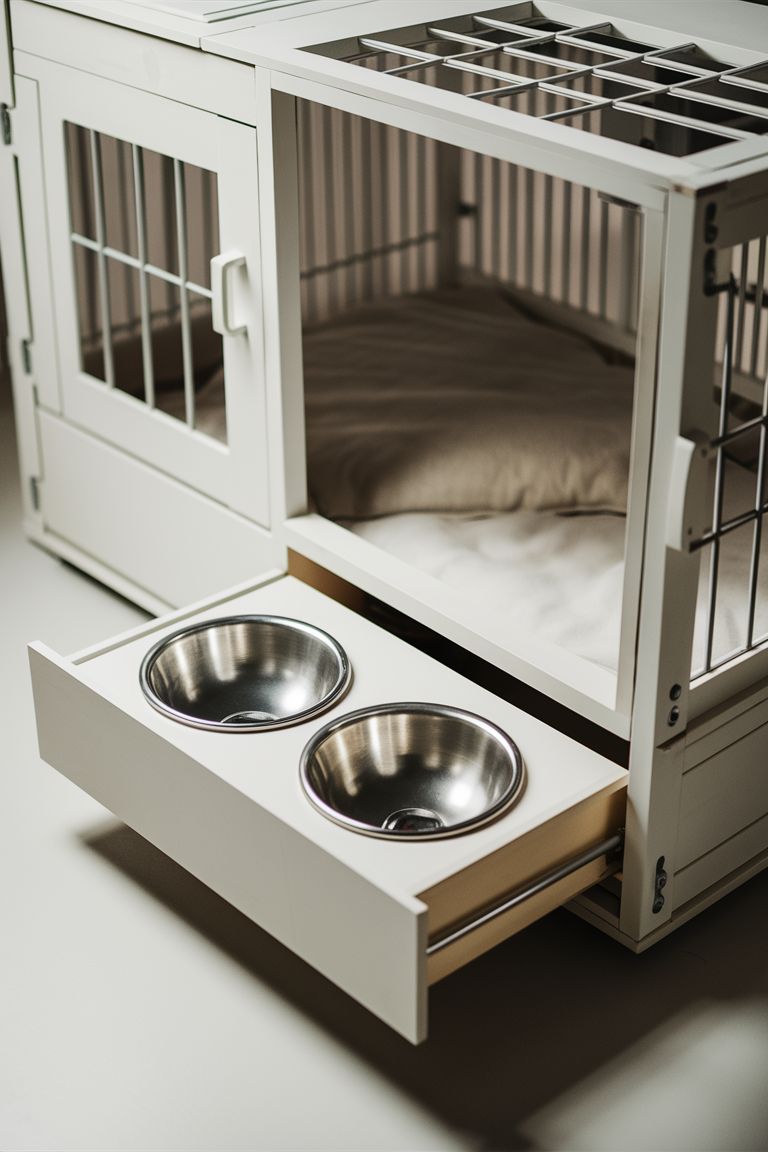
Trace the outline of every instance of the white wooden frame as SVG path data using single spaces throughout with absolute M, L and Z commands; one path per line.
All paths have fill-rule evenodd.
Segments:
M 269 524 L 269 494 L 261 312 L 260 253 L 254 202 L 258 200 L 258 173 L 255 131 L 248 126 L 20 53 L 16 66 L 41 84 L 41 116 L 52 268 L 62 378 L 63 410 L 70 420 L 265 526 Z M 65 119 L 177 158 L 218 173 L 221 251 L 238 250 L 244 255 L 248 274 L 238 280 L 237 310 L 246 320 L 248 333 L 223 337 L 228 422 L 226 446 L 118 390 L 109 389 L 80 370 L 68 205 L 61 191 L 67 187 L 63 124 Z M 262 442 L 255 451 L 253 437 L 261 429 Z

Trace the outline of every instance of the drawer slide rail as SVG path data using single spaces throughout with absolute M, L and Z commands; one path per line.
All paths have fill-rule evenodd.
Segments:
M 611 871 L 619 870 L 625 835 L 622 830 L 554 869 L 542 875 L 526 886 L 516 891 L 480 914 L 465 921 L 427 946 L 427 957 L 433 956 L 480 928 L 554 885 L 604 855 L 617 866 Z

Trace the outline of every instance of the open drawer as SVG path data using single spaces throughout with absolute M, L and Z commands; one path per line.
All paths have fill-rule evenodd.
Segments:
M 65 659 L 36 643 L 30 653 L 41 757 L 414 1043 L 426 1036 L 428 986 L 618 868 L 617 838 L 624 821 L 627 775 L 622 769 L 467 680 L 294 577 L 280 575 L 150 623 L 101 646 Z M 302 750 L 315 732 L 332 720 L 359 708 L 396 701 L 429 701 L 476 713 L 507 731 L 519 748 L 527 769 L 524 791 L 509 811 L 491 823 L 452 838 L 413 842 L 375 839 L 334 824 L 312 806 L 300 786 L 299 765 Z M 304 723 L 274 731 L 232 733 L 198 730 L 161 715 L 143 698 L 138 673 L 146 652 L 164 635 L 197 621 L 241 614 L 269 614 L 305 621 L 325 630 L 343 646 L 354 672 L 350 690 L 332 709 Z

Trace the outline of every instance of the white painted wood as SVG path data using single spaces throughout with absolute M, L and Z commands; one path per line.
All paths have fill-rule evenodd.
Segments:
M 14 403 L 21 482 L 22 514 L 29 531 L 40 523 L 40 514 L 33 501 L 32 478 L 40 477 L 41 471 L 35 419 L 34 379 L 26 370 L 22 353 L 23 341 L 31 339 L 31 325 L 26 278 L 26 270 L 17 175 L 17 158 L 13 149 L 0 144 L 0 248 L 4 289 L 4 300 L 7 324 L 7 349 Z
M 36 6 L 62 10 L 85 17 L 93 23 L 99 22 L 145 34 L 154 38 L 164 39 L 194 48 L 199 48 L 202 35 L 211 31 L 210 26 L 195 19 L 137 4 L 129 0 L 37 0 L 34 4 L 26 0 L 10 0 L 15 7 L 32 8 Z M 231 18 L 223 26 L 230 30 L 249 27 L 259 27 L 296 15 L 288 8 L 249 13 Z M 306 0 L 306 11 L 320 13 L 342 6 L 355 0 Z
M 699 557 L 667 548 L 668 505 L 677 434 L 695 429 L 710 433 L 713 409 L 709 387 L 700 386 L 711 379 L 714 359 L 715 298 L 703 295 L 703 204 L 676 192 L 670 198 L 666 229 L 663 298 L 665 302 L 660 333 L 657 401 L 637 657 L 637 676 L 630 756 L 630 784 L 621 917 L 621 931 L 638 941 L 671 913 L 672 901 L 668 896 L 661 912 L 653 913 L 654 881 L 657 860 L 663 855 L 673 870 L 682 765 L 682 742 L 678 737 L 665 752 L 660 747 L 685 729 L 699 563 Z M 673 706 L 677 709 L 675 724 L 668 723 Z
M 251 67 L 208 54 L 154 35 L 140 35 L 116 24 L 77 15 L 57 7 L 24 0 L 13 7 L 17 71 L 31 67 L 25 60 L 27 54 L 48 59 L 167 98 L 176 100 L 247 123 L 253 123 Z M 96 0 L 101 12 L 101 3 L 108 4 L 110 0 Z
M 677 873 L 674 878 L 674 890 L 675 908 L 684 908 L 692 900 L 700 904 L 694 911 L 699 911 L 768 865 L 768 816 L 762 816 L 706 854 L 698 858 Z
M 618 198 L 657 209 L 663 206 L 663 189 L 686 179 L 685 162 L 650 152 L 649 171 L 639 166 L 632 146 L 503 109 L 433 87 L 355 67 L 307 53 L 293 52 L 289 61 L 272 62 L 274 89 L 400 128 L 595 188 Z M 264 52 L 253 53 L 253 63 L 267 67 L 271 60 Z M 613 145 L 621 150 L 622 162 L 615 158 Z M 321 69 L 313 63 L 322 60 Z
M 290 519 L 280 532 L 288 546 L 452 640 L 620 736 L 628 735 L 627 719 L 614 711 L 615 676 L 607 670 L 538 638 L 507 628 L 496 616 L 485 611 L 482 604 L 472 603 L 442 582 L 414 568 L 316 513 Z
M 255 132 L 248 126 L 40 60 L 27 57 L 41 84 L 42 133 L 64 413 L 74 422 L 263 525 L 269 524 L 268 455 L 266 438 L 258 214 L 258 173 Z M 247 335 L 224 336 L 224 353 L 228 446 L 188 428 L 184 423 L 119 390 L 110 389 L 81 370 L 70 233 L 63 123 L 66 119 L 218 173 L 220 245 L 224 251 L 236 248 L 245 256 L 247 274 L 239 278 L 234 306 L 249 328 Z
M 259 129 L 261 171 L 269 174 L 262 182 L 260 201 L 264 288 L 265 373 L 269 383 L 268 408 L 273 525 L 281 524 L 287 517 L 305 512 L 307 503 L 306 450 L 303 383 L 302 329 L 299 265 L 299 214 L 296 111 L 294 98 L 271 92 L 268 73 L 256 69 L 257 102 L 264 111 L 264 120 Z
M 0 7 L 0 102 L 11 106 L 15 104 L 13 71 L 11 49 L 11 38 L 9 0 L 2 0 Z
M 59 371 L 47 224 L 43 165 L 40 147 L 38 84 L 18 75 L 16 81 L 17 106 L 11 114 L 12 130 L 11 152 L 17 159 L 18 178 L 21 200 L 21 218 L 19 226 L 25 254 L 25 279 L 17 284 L 16 291 L 28 296 L 30 312 L 30 333 L 31 379 L 37 393 L 38 402 L 56 411 L 61 407 Z
M 631 469 L 628 491 L 627 519 L 616 701 L 616 710 L 623 715 L 630 717 L 635 687 L 635 670 L 637 635 L 651 454 L 656 393 L 657 350 L 661 307 L 663 248 L 665 219 L 663 213 L 646 209 L 642 216 L 642 247 L 635 366 Z
M 181 605 L 211 593 L 222 586 L 280 565 L 282 557 L 274 538 L 244 518 L 50 414 L 40 412 L 40 433 L 45 475 L 40 489 L 45 527 L 168 604 Z
M 682 869 L 768 814 L 768 773 L 755 769 L 768 761 L 768 719 L 763 708 L 755 710 L 762 714 L 762 723 L 754 727 L 757 718 L 747 714 L 732 722 L 719 735 L 727 744 L 685 773 L 682 781 L 679 834 L 675 857 L 676 869 Z
M 481 689 L 300 582 L 287 578 L 209 605 L 195 620 L 233 613 L 273 613 L 308 620 L 328 630 L 346 649 L 355 673 L 350 693 L 330 714 L 294 728 L 248 736 L 203 732 L 166 720 L 145 703 L 136 678 L 142 657 L 154 640 L 176 627 L 177 621 L 162 620 L 129 633 L 121 643 L 78 656 L 77 665 L 35 645 L 32 656 L 42 755 L 50 762 L 410 1039 L 423 1037 L 425 994 L 423 906 L 416 896 L 606 787 L 623 783 L 624 771 Z M 305 800 L 298 782 L 298 760 L 304 744 L 330 717 L 369 704 L 424 697 L 427 684 L 431 700 L 476 711 L 503 727 L 516 739 L 527 765 L 527 786 L 518 804 L 501 819 L 468 835 L 430 843 L 398 844 L 356 835 L 327 821 Z

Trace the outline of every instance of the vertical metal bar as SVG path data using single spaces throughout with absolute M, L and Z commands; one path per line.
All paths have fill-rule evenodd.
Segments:
M 711 546 L 709 581 L 707 605 L 706 630 L 705 673 L 712 669 L 712 659 L 718 583 L 720 546 L 722 522 L 724 490 L 724 474 L 725 458 L 722 443 L 717 447 L 713 528 L 713 538 Z M 723 371 L 718 435 L 722 438 L 727 428 L 732 378 L 734 331 L 734 311 L 736 286 L 732 276 L 729 287 L 727 301 L 726 341 L 723 360 Z
M 599 295 L 598 312 L 602 318 L 607 319 L 607 306 L 608 256 L 609 206 L 607 202 L 602 201 L 600 215 L 600 246 L 599 269 Z
M 499 280 L 501 272 L 501 253 L 500 249 L 501 229 L 501 161 L 494 159 L 490 163 L 491 170 L 490 174 L 491 182 L 491 226 L 490 233 L 492 241 L 491 264 L 494 277 Z
M 534 233 L 535 223 L 534 214 L 535 186 L 534 173 L 532 169 L 526 167 L 525 171 L 525 241 L 524 264 L 524 286 L 532 290 L 534 286 Z
M 335 214 L 335 195 L 334 158 L 332 148 L 333 133 L 331 120 L 334 109 L 321 105 L 321 141 L 323 160 L 323 184 L 324 218 L 326 248 L 325 263 L 329 267 L 327 288 L 328 310 L 332 314 L 338 311 L 338 270 L 329 270 L 337 261 L 339 256 Z
M 553 218 L 553 178 L 547 174 L 544 178 L 544 192 L 541 203 L 542 210 L 544 214 L 543 245 L 543 286 L 546 297 L 551 300 L 552 296 L 552 240 Z
M 126 151 L 129 145 L 122 141 L 116 141 L 117 149 L 118 184 L 118 208 L 120 219 L 120 230 L 124 253 L 129 254 L 130 238 L 130 217 L 131 213 L 128 201 L 128 171 L 126 161 Z M 130 266 L 124 264 L 124 282 L 126 299 L 132 330 L 136 323 L 133 275 Z
M 758 467 L 755 494 L 755 508 L 756 516 L 753 527 L 753 536 L 750 569 L 746 647 L 751 648 L 754 641 L 754 629 L 762 536 L 767 446 L 768 437 L 765 422 L 760 428 Z M 768 377 L 763 384 L 762 414 L 763 418 L 768 417 Z M 765 240 L 761 244 L 764 258 Z
M 739 299 L 737 323 L 737 332 L 735 344 L 735 354 L 732 358 L 738 369 L 741 370 L 744 334 L 746 305 L 745 298 L 748 274 L 749 242 L 745 242 L 741 247 L 741 255 L 739 281 Z
M 581 190 L 582 196 L 581 227 L 581 258 L 580 269 L 579 302 L 580 306 L 585 312 L 589 312 L 589 270 L 591 266 L 590 249 L 592 239 L 591 232 L 591 190 L 582 184 Z
M 195 428 L 195 399 L 191 333 L 187 282 L 188 272 L 184 171 L 182 162 L 174 158 L 173 164 L 177 227 L 177 239 L 179 262 L 182 350 L 184 376 L 185 414 L 186 423 L 191 428 Z
M 509 269 L 509 278 L 512 283 L 517 284 L 518 280 L 517 266 L 518 262 L 518 220 L 519 202 L 520 172 L 519 165 L 509 165 L 509 202 L 508 207 L 509 229 L 509 247 L 508 251 Z
M 104 251 L 105 243 L 105 225 L 103 187 L 99 141 L 99 135 L 96 131 L 89 129 L 94 199 L 96 229 L 98 248 L 97 258 L 99 270 L 99 297 L 102 325 L 102 336 L 106 385 L 112 389 L 115 385 L 115 377 L 111 327 L 111 319 L 107 261 Z
M 474 264 L 477 271 L 482 273 L 483 222 L 484 216 L 482 190 L 482 157 L 480 153 L 474 151 L 473 156 L 474 195 L 475 217 L 475 241 Z
M 315 279 L 311 274 L 316 267 L 315 222 L 313 209 L 314 199 L 312 142 L 312 134 L 310 118 L 310 105 L 300 99 L 297 103 L 299 120 L 301 204 L 303 220 L 302 271 L 310 273 L 304 280 L 307 307 L 305 318 L 311 322 L 317 319 L 317 308 Z
M 400 239 L 403 241 L 409 238 L 408 197 L 408 182 L 409 176 L 407 142 L 407 133 L 401 128 L 398 132 L 397 145 L 397 184 L 399 191 L 399 206 L 398 210 Z M 407 290 L 408 286 L 408 249 L 405 247 L 400 250 L 398 292 L 403 295 Z
M 755 299 L 753 304 L 754 314 L 752 336 L 752 344 L 750 360 L 750 376 L 757 376 L 760 345 L 760 338 L 762 330 L 762 317 L 764 294 L 764 285 L 766 254 L 766 238 L 762 237 L 759 242 L 758 253 L 758 264 L 755 291 Z
M 93 192 L 93 165 L 91 157 L 91 149 L 90 134 L 87 130 L 76 125 L 72 125 L 76 142 L 77 156 L 77 170 L 82 192 L 84 232 L 91 237 L 95 224 L 95 200 Z M 88 336 L 93 339 L 98 332 L 97 303 L 99 294 L 97 284 L 93 275 L 93 265 L 91 260 L 84 258 L 82 264 L 85 273 L 86 291 L 86 299 L 82 299 L 82 285 L 78 283 L 78 304 L 81 317 L 87 307 L 89 326 Z M 92 210 L 94 214 L 94 219 L 86 219 L 87 215 Z M 90 185 L 92 195 L 87 198 L 87 190 Z M 70 207 L 70 220 L 73 212 Z M 70 142 L 74 136 L 70 135 Z
M 174 161 L 169 157 L 160 155 L 160 174 L 162 193 L 164 222 L 163 233 L 165 244 L 165 263 L 167 271 L 179 271 L 172 268 L 172 246 L 174 235 L 178 236 L 178 219 L 174 229 L 173 208 L 175 197 Z M 173 284 L 166 282 L 166 303 L 169 313 L 174 309 Z
M 216 255 L 214 238 L 216 234 L 212 188 L 216 177 L 214 173 L 206 169 L 200 169 L 201 175 L 201 201 L 203 244 L 204 257 L 207 268 L 211 259 Z
M 633 291 L 636 280 L 636 264 L 635 260 L 636 246 L 635 214 L 632 208 L 622 207 L 621 252 L 620 266 L 623 272 L 620 303 L 620 324 L 627 332 L 632 328 L 633 306 Z
M 571 304 L 570 250 L 572 230 L 571 226 L 572 204 L 572 185 L 570 181 L 562 180 L 562 210 L 561 217 L 562 221 L 561 236 L 561 298 L 564 303 Z
M 348 306 L 353 303 L 355 296 L 355 270 L 352 258 L 355 250 L 354 235 L 354 220 L 356 211 L 355 196 L 352 132 L 352 118 L 349 113 L 341 112 L 341 137 L 343 178 L 340 189 L 341 200 L 340 205 L 343 214 L 344 226 L 344 256 L 347 262 L 345 275 L 346 285 L 346 302 Z
M 155 396 L 151 336 L 151 315 L 149 303 L 148 276 L 146 269 L 147 255 L 143 160 L 142 148 L 134 144 L 132 148 L 132 153 L 138 256 L 141 266 L 139 273 L 139 303 L 141 324 L 142 355 L 144 374 L 145 401 L 151 409 L 155 407 Z
M 426 140 L 422 135 L 417 138 L 418 146 L 417 191 L 418 195 L 418 224 L 417 233 L 420 237 L 424 237 L 428 230 L 428 222 L 429 206 L 427 181 L 428 177 L 428 165 Z M 428 283 L 427 242 L 421 238 L 418 250 L 418 284 L 419 290 L 424 289 Z
M 359 120 L 361 132 L 360 162 L 361 174 L 361 200 L 360 209 L 362 226 L 363 274 L 362 293 L 365 300 L 373 297 L 373 268 L 371 252 L 373 245 L 372 192 L 371 158 L 373 146 L 370 121 L 362 118 Z

